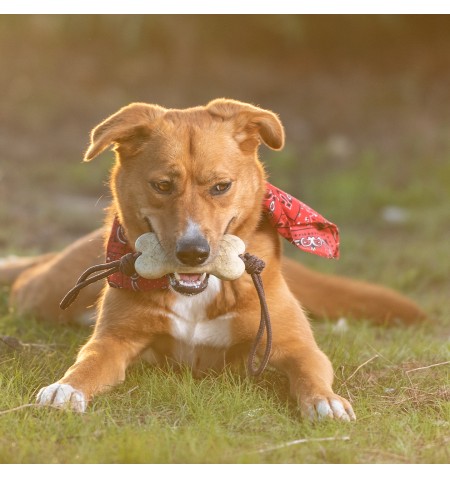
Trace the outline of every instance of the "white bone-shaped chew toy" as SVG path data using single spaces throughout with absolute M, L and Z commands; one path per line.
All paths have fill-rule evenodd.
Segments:
M 239 237 L 229 234 L 225 234 L 219 246 L 219 251 L 212 262 L 196 267 L 188 267 L 169 261 L 166 254 L 154 233 L 145 233 L 136 240 L 135 247 L 136 251 L 141 252 L 135 263 L 135 270 L 142 277 L 149 279 L 155 279 L 160 278 L 170 273 L 206 273 L 214 275 L 220 279 L 225 280 L 234 280 L 240 277 L 245 271 L 245 265 L 243 261 L 238 255 L 245 253 L 245 244 Z

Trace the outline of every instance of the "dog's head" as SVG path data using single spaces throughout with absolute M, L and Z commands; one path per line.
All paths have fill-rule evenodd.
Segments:
M 124 227 L 131 246 L 140 235 L 151 229 L 157 236 L 166 255 L 184 267 L 192 267 L 193 274 L 183 274 L 183 283 L 198 285 L 204 279 L 195 274 L 195 267 L 214 259 L 224 234 L 235 234 L 245 241 L 255 229 L 259 221 L 262 201 L 265 190 L 265 173 L 257 155 L 258 146 L 262 142 L 272 149 L 282 149 L 284 141 L 283 127 L 275 114 L 249 104 L 219 98 L 204 106 L 184 110 L 166 109 L 152 104 L 134 103 L 123 108 L 95 128 L 92 133 L 90 146 L 84 159 L 90 161 L 111 145 L 115 145 L 117 161 L 112 173 L 111 182 L 115 211 Z

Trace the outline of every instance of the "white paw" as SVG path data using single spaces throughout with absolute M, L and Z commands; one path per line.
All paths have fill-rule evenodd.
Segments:
M 83 393 L 75 389 L 70 384 L 60 384 L 58 382 L 43 388 L 38 392 L 36 400 L 38 405 L 49 406 L 60 408 L 69 408 L 81 413 L 85 411 L 87 403 Z
M 356 420 L 356 417 L 351 405 L 348 401 L 340 397 L 336 396 L 336 398 L 323 398 L 317 399 L 303 407 L 303 415 L 306 415 L 311 421 L 327 419 L 328 418 L 349 421 Z

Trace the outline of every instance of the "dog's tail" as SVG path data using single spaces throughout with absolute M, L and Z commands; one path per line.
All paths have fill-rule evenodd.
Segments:
M 392 324 L 397 322 L 410 323 L 419 322 L 427 319 L 427 315 L 412 301 L 406 297 L 388 288 L 360 281 L 353 280 L 342 277 L 325 275 L 311 270 L 300 264 L 287 258 L 283 258 L 283 272 L 290 289 L 304 308 L 314 316 L 335 319 L 342 317 L 353 318 L 365 318 L 379 324 Z
M 32 267 L 49 260 L 54 257 L 55 253 L 49 253 L 33 257 L 25 257 L 9 256 L 4 258 L 0 258 L 0 286 L 7 286 L 12 285 L 22 272 Z

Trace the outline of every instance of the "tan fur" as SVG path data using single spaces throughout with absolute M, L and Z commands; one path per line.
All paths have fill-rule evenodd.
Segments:
M 382 286 L 338 276 L 325 275 L 311 270 L 300 264 L 288 258 L 283 258 L 282 271 L 291 291 L 298 299 L 306 310 L 316 317 L 323 317 L 333 320 L 343 317 L 348 318 L 363 318 L 380 325 L 398 324 L 402 323 L 410 324 L 428 319 L 426 315 L 416 304 L 406 297 L 392 290 Z
M 304 414 L 350 419 L 354 417 L 350 404 L 332 391 L 333 372 L 329 361 L 316 345 L 308 320 L 297 299 L 314 314 L 335 317 L 342 314 L 350 316 L 362 315 L 380 323 L 399 318 L 408 322 L 425 318 L 423 312 L 409 300 L 384 288 L 340 278 L 329 278 L 282 258 L 279 236 L 260 213 L 265 187 L 265 172 L 257 157 L 257 148 L 261 141 L 273 149 L 281 149 L 285 140 L 282 125 L 274 113 L 237 101 L 218 99 L 205 106 L 183 110 L 167 110 L 158 106 L 139 103 L 127 106 L 94 129 L 86 158 L 88 162 L 112 144 L 116 145 L 117 159 L 111 178 L 113 201 L 110 217 L 117 213 L 131 245 L 142 234 L 148 232 L 148 218 L 168 256 L 174 257 L 177 242 L 190 221 L 195 221 L 208 241 L 213 258 L 224 232 L 238 236 L 246 243 L 247 251 L 266 260 L 266 268 L 262 275 L 273 327 L 273 345 L 270 363 L 289 376 L 291 393 Z M 223 283 L 202 312 L 213 327 L 224 317 L 231 317 L 229 343 L 216 345 L 186 343 L 178 339 L 169 319 L 175 315 L 177 294 L 169 290 L 158 290 L 142 293 L 105 287 L 101 293 L 99 284 L 84 290 L 75 304 L 64 313 L 57 309 L 58 302 L 85 268 L 98 262 L 103 253 L 102 231 L 97 231 L 59 254 L 20 273 L 13 286 L 11 301 L 19 311 L 29 311 L 52 320 L 74 320 L 100 297 L 94 334 L 80 352 L 75 363 L 59 382 L 83 393 L 87 400 L 123 380 L 127 366 L 139 355 L 149 357 L 153 363 L 176 358 L 188 346 L 194 373 L 241 359 L 247 354 L 257 331 L 260 315 L 259 302 L 250 277 L 246 275 L 235 281 Z M 158 193 L 148 183 L 171 180 L 175 190 L 169 194 Z M 210 191 L 214 184 L 232 180 L 232 186 L 226 194 L 212 197 Z
M 59 306 L 59 302 L 68 290 L 73 287 L 81 273 L 92 265 L 104 261 L 103 242 L 103 230 L 98 230 L 77 241 L 58 254 L 48 254 L 31 267 L 19 272 L 12 285 L 10 300 L 10 305 L 21 314 L 30 314 L 43 320 L 63 322 L 84 322 L 84 318 L 89 314 L 89 308 L 92 316 L 94 312 L 93 307 L 103 285 L 99 283 L 92 284 L 91 288 L 81 291 L 78 299 L 68 311 L 62 311 Z M 0 278 L 3 272 L 0 268 Z

